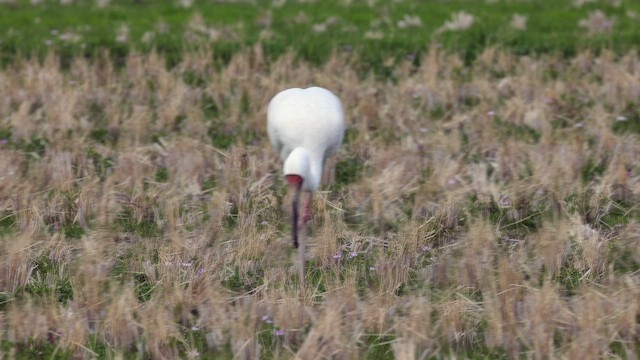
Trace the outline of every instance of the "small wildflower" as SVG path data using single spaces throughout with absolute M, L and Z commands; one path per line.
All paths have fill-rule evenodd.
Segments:
M 596 1 L 594 0 L 574 0 L 572 5 L 578 8 L 579 8 L 588 3 L 592 3 Z
M 305 24 L 309 22 L 309 18 L 308 17 L 304 11 L 301 11 L 293 17 L 293 22 L 297 24 Z
M 446 31 L 454 31 L 465 30 L 469 28 L 473 25 L 474 21 L 474 16 L 463 11 L 453 13 L 451 20 L 446 21 L 444 25 L 439 29 L 437 31 L 438 33 Z
M 267 315 L 263 315 L 261 318 L 262 321 L 268 324 L 272 324 L 273 322 L 273 320 Z
M 196 273 L 198 275 L 203 275 L 206 271 L 206 269 L 204 268 L 199 268 Z
M 525 16 L 518 14 L 513 14 L 510 24 L 511 28 L 512 28 L 516 30 L 526 30 L 526 26 L 527 20 L 526 16 Z
M 155 33 L 150 31 L 146 31 L 143 35 L 141 39 L 142 42 L 145 43 L 150 43 L 155 37 Z
M 584 125 L 584 123 L 583 122 L 579 122 L 575 124 L 574 127 L 578 128 L 582 128 Z
M 198 331 L 199 329 L 199 327 L 195 325 L 191 327 L 191 330 L 194 331 Z
M 511 202 L 509 196 L 507 195 L 505 195 L 501 197 L 498 203 L 499 203 L 499 205 L 504 207 L 511 206 Z
M 269 224 L 269 222 L 265 220 L 261 222 L 261 225 L 265 226 Z
M 370 265 L 369 270 L 372 271 L 376 270 L 376 267 L 375 266 L 371 266 Z
M 423 252 L 429 252 L 431 249 L 432 248 L 428 245 L 423 245 L 421 248 Z
M 181 7 L 185 8 L 189 8 L 193 6 L 194 0 L 180 0 L 179 3 Z
M 285 330 L 279 329 L 278 329 L 274 331 L 275 335 L 278 336 L 284 336 L 285 334 Z
M 496 113 L 494 113 L 496 112 L 492 110 L 488 112 L 487 111 L 487 115 L 491 117 L 495 116 Z
M 383 39 L 384 35 L 381 31 L 375 31 L 369 30 L 364 34 L 364 38 L 366 39 L 377 40 Z
M 425 133 L 429 131 L 429 128 L 423 127 L 419 129 L 419 131 Z
M 616 117 L 616 121 L 621 122 L 627 121 L 627 117 L 623 115 L 620 115 Z
M 458 183 L 458 182 L 455 178 L 451 178 L 447 180 L 447 184 L 452 185 L 454 185 Z
M 164 34 L 169 32 L 170 31 L 170 27 L 168 23 L 164 21 L 160 20 L 155 26 L 156 31 L 161 34 Z
M 340 253 L 338 253 L 332 256 L 334 260 L 335 259 L 340 259 L 342 258 L 342 254 Z
M 273 38 L 274 33 L 273 32 L 270 28 L 265 28 L 261 30 L 260 31 L 260 35 L 259 33 L 260 40 L 268 40 L 272 38 Z M 253 146 L 253 143 L 252 144 Z
M 321 23 L 313 25 L 313 31 L 317 33 L 322 33 L 326 32 L 327 28 L 327 25 L 324 23 Z
M 331 16 L 325 20 L 325 24 L 328 26 L 334 26 L 338 24 L 340 20 L 337 18 L 333 16 Z
M 124 43 L 128 42 L 129 38 L 129 28 L 127 25 L 123 24 L 118 28 L 116 36 L 116 41 L 119 43 Z
M 183 267 L 191 267 L 193 263 L 192 261 L 187 261 L 189 262 L 184 262 L 180 265 Z
M 579 26 L 587 29 L 590 34 L 600 34 L 610 32 L 613 28 L 614 24 L 614 20 L 607 18 L 606 14 L 599 10 L 595 11 L 590 13 L 589 14 L 588 18 L 579 21 Z
M 0 139 L 0 145 L 5 145 L 9 142 L 8 141 L 7 139 Z
M 422 23 L 421 19 L 417 16 L 411 16 L 407 14 L 405 14 L 402 20 L 398 21 L 397 26 L 402 29 L 416 27 L 421 27 Z
M 71 32 L 66 32 L 64 33 L 59 35 L 59 39 L 66 42 L 77 42 L 81 40 L 81 36 L 75 33 Z
M 353 258 L 357 256 L 359 254 L 356 252 L 351 252 L 349 256 L 351 258 Z
M 48 39 L 45 41 L 45 43 L 47 46 L 51 46 L 52 44 L 52 40 Z
M 189 350 L 186 355 L 187 355 L 187 358 L 191 359 L 196 358 L 200 356 L 200 353 L 195 349 L 191 349 L 193 350 Z

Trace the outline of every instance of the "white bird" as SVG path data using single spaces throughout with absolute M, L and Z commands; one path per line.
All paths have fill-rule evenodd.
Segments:
M 320 184 L 325 163 L 328 157 L 337 151 L 342 142 L 345 128 L 343 107 L 339 98 L 329 90 L 319 87 L 312 87 L 305 89 L 293 88 L 282 91 L 273 97 L 268 106 L 267 120 L 269 140 L 284 162 L 283 171 L 291 192 L 293 192 L 292 211 L 294 247 L 299 248 L 298 236 L 298 226 L 306 224 L 310 219 L 310 212 L 311 194 L 317 189 Z M 306 195 L 303 201 L 303 215 L 299 225 L 298 214 L 298 204 L 301 191 Z M 302 272 L 304 272 L 303 247 L 299 247 Z

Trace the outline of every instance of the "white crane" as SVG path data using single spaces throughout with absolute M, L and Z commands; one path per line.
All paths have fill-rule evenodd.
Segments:
M 298 229 L 306 224 L 311 219 L 311 194 L 317 189 L 320 184 L 325 163 L 328 157 L 337 151 L 343 139 L 345 126 L 343 108 L 340 99 L 330 91 L 320 87 L 311 87 L 306 89 L 293 88 L 282 91 L 273 97 L 268 106 L 267 120 L 268 126 L 268 135 L 271 143 L 284 162 L 283 171 L 290 190 L 293 194 L 292 207 L 293 235 L 294 247 L 298 248 L 300 261 L 301 281 L 304 281 L 304 244 L 298 241 Z M 303 207 L 303 214 L 300 220 L 298 206 L 301 191 L 304 192 Z

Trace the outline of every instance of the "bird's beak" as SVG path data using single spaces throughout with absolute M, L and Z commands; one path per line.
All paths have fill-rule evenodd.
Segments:
M 303 180 L 301 176 L 297 175 L 286 175 L 285 177 L 289 185 L 289 189 L 292 194 L 292 216 L 293 242 L 294 248 L 298 248 L 299 244 L 298 239 L 299 209 L 299 202 L 300 192 L 302 185 Z

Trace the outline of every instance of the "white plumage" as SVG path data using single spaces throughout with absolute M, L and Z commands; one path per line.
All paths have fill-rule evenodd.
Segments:
M 319 87 L 311 87 L 306 89 L 294 88 L 285 90 L 277 94 L 270 102 L 268 108 L 268 133 L 271 143 L 284 162 L 284 175 L 300 175 L 303 179 L 302 189 L 306 191 L 314 191 L 318 188 L 322 175 L 324 164 L 327 158 L 336 151 L 342 142 L 345 127 L 343 107 L 339 98 L 330 91 Z

